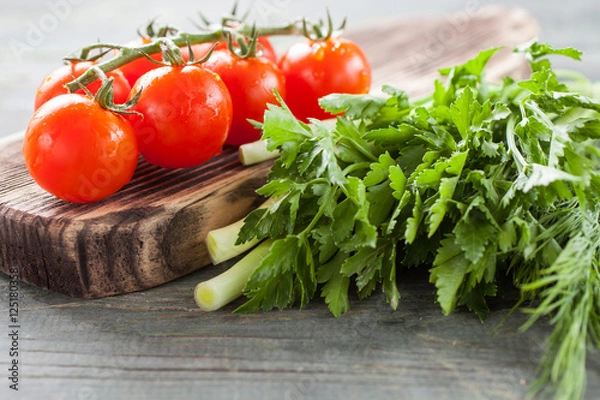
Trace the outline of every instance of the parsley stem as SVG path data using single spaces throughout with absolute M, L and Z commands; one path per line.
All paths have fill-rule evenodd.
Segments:
M 339 190 L 335 189 L 332 186 L 327 192 L 326 198 L 322 202 L 317 212 L 314 217 L 309 224 L 303 231 L 298 234 L 298 237 L 304 240 L 309 236 L 321 218 L 324 214 L 327 207 L 329 207 L 331 202 L 334 202 L 339 195 Z
M 516 145 L 515 134 L 516 121 L 514 117 L 510 117 L 508 121 L 506 129 L 506 139 L 508 147 L 508 151 L 510 155 L 512 155 L 513 159 L 515 162 L 517 169 L 520 174 L 523 173 L 528 164 Z
M 372 162 L 361 162 L 363 163 L 358 163 L 352 164 L 346 167 L 343 171 L 343 172 L 345 176 L 349 175 L 355 171 L 364 170 L 368 170 L 372 164 Z
M 529 110 L 533 112 L 540 120 L 544 125 L 551 129 L 554 127 L 554 124 L 550 119 L 547 114 L 543 112 L 535 102 L 529 99 L 525 103 L 525 104 Z
M 367 148 L 352 138 L 348 137 L 347 137 L 342 140 L 340 140 L 340 143 L 345 142 L 347 142 L 366 158 L 372 162 L 376 162 L 377 161 L 377 157 L 373 155 L 371 151 Z

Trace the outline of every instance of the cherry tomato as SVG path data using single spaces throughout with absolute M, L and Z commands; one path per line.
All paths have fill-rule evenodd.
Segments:
M 259 48 L 262 52 L 260 55 L 276 63 L 277 61 L 277 55 L 275 50 L 271 42 L 268 37 L 264 36 L 258 38 Z M 198 44 L 191 45 L 195 60 L 198 60 L 204 57 L 214 44 L 215 43 L 200 43 Z M 187 47 L 182 47 L 181 50 L 184 61 L 189 61 L 189 52 Z M 220 41 L 214 50 L 223 50 L 227 49 L 227 42 L 223 41 Z
M 249 123 L 248 119 L 256 120 L 262 122 L 268 103 L 277 104 L 277 99 L 274 93 L 275 88 L 285 99 L 285 78 L 275 63 L 265 57 L 258 57 L 240 58 L 227 49 L 214 52 L 210 59 L 203 64 L 205 68 L 215 72 L 220 76 L 230 92 L 233 105 L 233 120 L 231 129 L 225 144 L 237 146 L 260 139 L 261 132 Z
M 167 66 L 152 70 L 142 76 L 132 88 L 131 98 L 141 91 L 138 103 L 131 109 L 141 114 L 128 116 L 135 130 L 142 155 L 150 163 L 164 167 L 181 168 L 196 166 L 220 153 L 230 128 L 232 120 L 232 101 L 226 86 L 218 75 L 197 65 L 188 66 Z
M 34 103 L 34 109 L 36 110 L 44 103 L 50 99 L 59 95 L 67 94 L 68 90 L 63 86 L 70 82 L 84 73 L 96 63 L 85 61 L 70 63 L 59 68 L 48 75 L 42 82 L 38 88 Z M 117 69 L 107 73 L 107 76 L 113 78 L 114 99 L 115 103 L 120 104 L 124 103 L 128 98 L 131 87 L 121 70 Z M 95 94 L 102 84 L 99 79 L 86 86 L 90 91 Z M 80 89 L 74 93 L 85 94 L 84 90 Z
M 272 61 L 276 63 L 278 62 L 278 59 L 276 51 L 270 40 L 266 37 L 259 37 L 258 40 L 259 45 L 262 52 L 261 56 L 271 60 Z
M 120 68 L 130 85 L 132 87 L 142 75 L 149 71 L 160 67 L 160 65 L 152 62 L 144 56 L 122 66 Z M 141 38 L 138 40 L 127 43 L 127 46 L 135 47 L 147 44 L 151 42 L 151 40 L 146 38 Z M 153 59 L 162 63 L 162 54 L 161 52 L 148 55 Z M 117 53 L 114 55 L 118 55 L 118 51 Z
M 102 108 L 90 97 L 74 94 L 64 94 L 56 97 L 43 104 L 34 114 L 27 127 L 23 145 L 23 153 L 26 165 L 33 179 L 44 189 L 54 195 L 69 202 L 80 203 L 92 202 L 108 197 L 117 191 L 131 179 L 138 162 L 138 147 L 132 126 L 126 119 Z
M 333 117 L 320 108 L 317 101 L 322 97 L 332 93 L 365 94 L 370 90 L 371 82 L 371 68 L 365 55 L 358 45 L 347 39 L 334 37 L 329 39 L 316 41 L 310 40 L 292 45 L 279 61 L 279 66 L 286 78 L 287 96 L 287 104 L 296 117 L 305 121 L 309 118 L 324 119 Z

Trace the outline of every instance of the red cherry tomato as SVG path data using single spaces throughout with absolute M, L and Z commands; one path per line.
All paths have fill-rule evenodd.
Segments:
M 67 94 L 68 90 L 63 86 L 70 82 L 84 73 L 96 63 L 85 61 L 70 63 L 59 68 L 48 75 L 38 87 L 34 103 L 34 109 L 36 110 L 43 104 L 52 98 L 63 94 Z M 107 76 L 113 78 L 114 99 L 115 103 L 120 104 L 124 103 L 128 98 L 131 87 L 121 70 L 117 69 L 107 73 Z M 101 82 L 99 79 L 86 86 L 90 91 L 95 94 L 101 86 Z M 85 94 L 84 90 L 80 89 L 74 93 Z
M 150 163 L 164 167 L 175 168 L 193 167 L 200 164 L 220 153 L 230 128 L 232 119 L 232 102 L 226 86 L 218 75 L 199 66 L 169 66 L 151 70 L 140 78 L 132 89 L 131 98 L 141 91 L 138 103 L 131 109 L 142 115 L 133 114 L 128 117 L 134 127 L 142 155 Z
M 122 66 L 120 68 L 130 85 L 132 87 L 142 75 L 149 71 L 160 67 L 160 65 L 152 62 L 144 56 Z M 147 44 L 151 42 L 151 40 L 146 38 L 141 38 L 136 41 L 129 42 L 127 46 L 135 47 Z M 162 63 L 162 54 L 161 52 L 148 55 L 153 59 Z
M 277 61 L 277 54 L 271 42 L 268 37 L 258 37 L 259 49 L 263 52 L 259 55 L 266 58 L 276 63 Z M 203 58 L 215 43 L 200 43 L 198 44 L 191 45 L 195 61 Z M 187 62 L 190 59 L 187 47 L 182 47 L 181 50 L 183 59 Z M 223 41 L 220 41 L 214 50 L 222 50 L 227 49 L 227 42 Z
M 279 66 L 286 78 L 287 96 L 287 104 L 296 117 L 305 121 L 309 118 L 324 119 L 333 117 L 320 108 L 317 101 L 322 97 L 332 93 L 365 94 L 370 90 L 371 82 L 371 68 L 365 55 L 358 45 L 347 39 L 333 37 L 328 40 L 299 42 L 291 46 L 279 62 Z
M 277 63 L 278 59 L 277 54 L 271 42 L 268 38 L 269 37 L 259 37 L 258 40 L 259 47 L 262 52 L 260 55 L 276 63 Z
M 138 162 L 138 147 L 133 129 L 129 122 L 122 117 L 102 108 L 91 98 L 75 94 L 67 94 L 55 97 L 44 104 L 35 112 L 27 127 L 23 147 L 23 152 L 26 166 L 34 180 L 44 189 L 54 195 L 69 202 L 82 203 L 92 202 L 108 197 L 117 191 L 131 179 Z
M 277 99 L 273 90 L 277 90 L 284 99 L 285 97 L 285 78 L 274 62 L 264 57 L 251 57 L 244 59 L 235 55 L 227 49 L 214 52 L 210 59 L 203 64 L 205 68 L 215 72 L 220 76 L 230 92 L 233 104 L 233 123 L 225 144 L 237 146 L 260 139 L 261 132 L 249 123 L 248 119 L 256 120 L 262 122 L 268 103 L 277 104 Z

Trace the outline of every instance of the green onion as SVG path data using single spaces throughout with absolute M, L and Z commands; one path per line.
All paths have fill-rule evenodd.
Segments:
M 277 158 L 279 154 L 279 151 L 269 151 L 267 148 L 267 143 L 261 139 L 257 141 L 253 142 L 242 145 L 239 148 L 239 157 L 240 161 L 243 165 L 248 166 L 260 163 L 269 160 Z
M 242 254 L 258 244 L 260 240 L 252 239 L 240 244 L 236 244 L 239 232 L 244 224 L 244 218 L 227 226 L 210 231 L 207 235 L 206 243 L 210 258 L 213 264 L 217 264 L 231 259 Z M 275 203 L 275 200 L 269 199 L 257 208 L 266 208 Z
M 260 244 L 229 269 L 223 273 L 207 281 L 199 283 L 196 287 L 194 293 L 194 297 L 197 304 L 203 311 L 215 311 L 226 305 L 241 296 L 244 288 L 250 276 L 268 252 L 272 243 L 270 239 Z

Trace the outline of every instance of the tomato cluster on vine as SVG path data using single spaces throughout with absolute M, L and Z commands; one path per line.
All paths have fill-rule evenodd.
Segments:
M 330 22 L 328 35 L 317 37 L 309 36 L 305 22 L 303 28 L 306 39 L 293 44 L 279 58 L 268 36 L 258 36 L 259 30 L 253 29 L 252 37 L 243 38 L 237 32 L 223 31 L 222 35 L 228 40 L 217 42 L 205 40 L 191 45 L 188 36 L 186 45 L 164 38 L 141 38 L 124 46 L 113 46 L 113 60 L 127 58 L 127 62 L 109 68 L 96 59 L 72 60 L 43 79 L 35 96 L 35 112 L 27 128 L 23 148 L 25 163 L 32 177 L 43 189 L 64 200 L 77 203 L 93 202 L 109 197 L 130 181 L 136 168 L 140 154 L 149 163 L 168 168 L 185 168 L 197 166 L 220 154 L 224 146 L 238 146 L 261 139 L 260 124 L 267 106 L 283 100 L 299 120 L 332 118 L 317 105 L 320 98 L 331 93 L 365 94 L 370 90 L 371 72 L 367 58 L 358 45 L 333 33 Z M 80 82 L 90 70 L 95 71 L 94 79 L 85 86 Z M 162 51 L 144 53 L 143 46 L 159 44 Z M 79 85 L 73 94 L 66 88 L 75 81 Z

